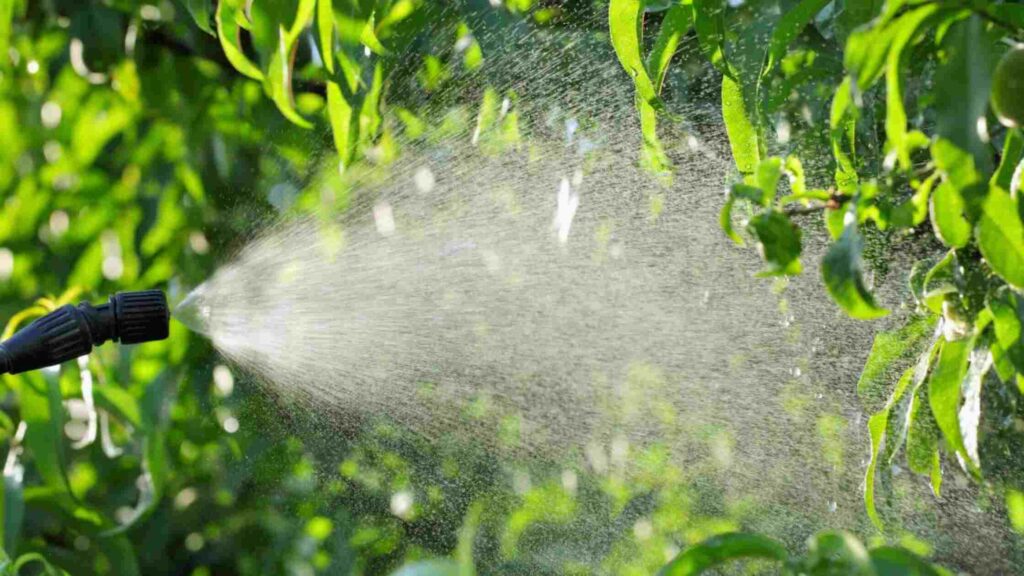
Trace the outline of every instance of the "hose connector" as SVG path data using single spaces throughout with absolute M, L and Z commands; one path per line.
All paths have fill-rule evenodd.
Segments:
M 166 297 L 160 289 L 131 292 L 122 292 L 111 296 L 108 303 L 97 306 L 84 302 L 76 306 L 66 305 L 34 321 L 0 345 L 0 373 L 15 374 L 59 364 L 89 353 L 94 346 L 99 346 L 109 340 L 126 344 L 133 344 L 166 339 L 169 334 L 169 309 Z

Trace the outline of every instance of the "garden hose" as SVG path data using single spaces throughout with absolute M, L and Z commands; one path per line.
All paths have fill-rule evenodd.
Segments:
M 59 364 L 87 354 L 95 347 L 109 341 L 132 344 L 161 340 L 168 338 L 170 314 L 166 297 L 160 289 L 130 292 L 122 292 L 111 296 L 108 302 L 97 306 L 84 302 L 77 306 L 65 305 L 34 321 L 0 345 L 0 373 L 16 374 Z

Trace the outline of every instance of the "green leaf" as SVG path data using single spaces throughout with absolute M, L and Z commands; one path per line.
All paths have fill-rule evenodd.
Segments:
M 877 24 L 858 29 L 848 37 L 844 53 L 844 65 L 856 82 L 857 88 L 861 91 L 866 91 L 880 78 L 885 69 L 893 37 L 899 28 L 895 26 L 886 26 Z
M 646 169 L 666 177 L 671 177 L 672 164 L 663 147 L 657 134 L 657 111 L 648 103 L 638 96 L 636 100 L 640 119 L 643 146 L 641 158 L 641 165 Z
M 656 88 L 647 71 L 641 51 L 643 22 L 643 0 L 612 0 L 609 4 L 609 26 L 612 45 L 620 63 L 633 80 L 638 96 L 656 109 L 660 108 Z
M 884 3 L 884 0 L 837 0 L 835 8 L 837 12 L 836 20 L 837 30 L 841 41 L 846 41 L 852 32 L 866 24 L 878 15 Z
M 58 378 L 45 376 L 40 372 L 30 372 L 21 375 L 18 396 L 21 406 L 21 416 L 27 427 L 25 443 L 41 476 L 47 485 L 73 499 L 71 488 L 67 478 L 67 463 L 63 438 L 63 430 L 65 417 Z
M 984 344 L 974 349 L 970 354 L 970 364 L 961 386 L 964 401 L 958 413 L 960 431 L 962 435 L 964 446 L 964 462 L 966 466 L 975 470 L 980 470 L 979 439 L 979 431 L 981 416 L 981 390 L 984 379 L 992 364 L 992 355 Z
M 889 148 L 897 155 L 900 165 L 903 169 L 910 169 L 909 147 L 907 145 L 907 118 L 903 101 L 902 78 L 902 69 L 906 60 L 905 48 L 910 45 L 923 27 L 940 10 L 934 5 L 928 5 L 911 12 L 900 18 L 892 24 L 892 35 L 886 61 L 886 99 L 887 105 L 885 125 Z
M 359 139 L 359 118 L 358 111 L 351 106 L 342 93 L 340 85 L 330 80 L 327 84 L 327 109 L 336 148 L 341 160 L 342 166 L 348 167 L 356 157 Z
M 689 3 L 681 2 L 672 6 L 666 13 L 653 48 L 647 60 L 647 69 L 654 76 L 653 81 L 656 92 L 660 94 L 669 65 L 678 48 L 680 42 L 692 25 L 693 10 Z
M 878 514 L 875 502 L 875 473 L 880 458 L 880 454 L 883 438 L 888 444 L 897 441 L 892 438 L 886 438 L 886 431 L 890 423 L 890 417 L 892 409 L 900 400 L 913 379 L 915 370 L 909 367 L 904 373 L 898 382 L 893 393 L 883 409 L 869 417 L 868 424 L 870 443 L 870 457 L 865 476 L 865 505 L 867 513 L 872 522 L 879 530 L 883 529 L 883 522 Z
M 279 29 L 278 48 L 271 60 L 269 66 L 269 74 L 266 79 L 271 99 L 273 100 L 282 114 L 295 125 L 308 129 L 312 128 L 312 124 L 300 115 L 295 108 L 294 97 L 292 91 L 292 47 L 288 42 L 288 34 L 282 25 Z
M 943 259 L 930 269 L 924 277 L 922 295 L 925 306 L 936 314 L 943 314 L 942 306 L 948 295 L 959 293 L 955 269 L 959 264 L 955 250 L 950 250 Z
M 874 572 L 868 552 L 861 542 L 854 535 L 841 531 L 820 533 L 810 538 L 808 546 L 808 554 L 804 563 L 804 569 L 806 573 L 817 574 L 839 574 L 873 576 Z
M 295 125 L 309 130 L 313 125 L 299 114 L 295 107 L 292 85 L 294 54 L 298 38 L 307 25 L 312 20 L 316 5 L 316 0 L 300 0 L 293 20 L 289 28 L 285 28 L 283 23 L 278 23 L 276 47 L 270 60 L 266 82 L 270 96 L 284 116 Z
M 939 576 L 940 572 L 927 562 L 916 555 L 904 549 L 891 546 L 884 546 L 872 549 L 869 553 L 871 562 L 877 576 Z
M 737 169 L 743 174 L 752 174 L 761 161 L 760 142 L 757 130 L 748 115 L 741 87 L 730 77 L 724 76 L 722 80 L 722 111 L 731 149 Z
M 25 506 L 24 502 L 22 481 L 18 474 L 3 474 L 2 527 L 2 537 L 0 537 L 0 543 L 8 556 L 13 556 L 16 552 L 20 536 Z
M 1011 195 L 1017 195 L 1014 186 L 1014 176 L 1019 170 L 1024 172 L 1024 136 L 1020 128 L 1008 130 L 1006 137 L 999 165 L 989 183 L 1011 193 Z
M 49 576 L 66 576 L 67 572 L 52 565 L 41 553 L 31 552 L 19 556 L 13 563 L 10 568 L 10 572 L 5 572 L 5 574 L 20 575 L 23 568 L 32 564 L 39 564 L 42 575 Z
M 743 200 L 748 201 L 760 206 L 768 206 L 771 201 L 771 196 L 763 191 L 760 187 L 745 183 L 735 183 L 730 188 L 726 202 L 719 214 L 719 220 L 720 226 L 727 236 L 735 243 L 740 246 L 744 245 L 743 239 L 735 232 L 732 222 L 732 211 L 737 200 Z M 748 175 L 747 180 L 756 183 L 756 178 Z
M 799 4 L 785 13 L 773 29 L 768 51 L 768 58 L 761 75 L 767 75 L 780 60 L 785 56 L 790 44 L 800 33 L 832 0 L 801 0 Z
M 758 163 L 753 180 L 749 183 L 754 184 L 762 190 L 763 194 L 762 205 L 768 205 L 776 195 L 779 181 L 782 175 L 782 160 L 777 157 L 770 157 Z
M 480 525 L 484 507 L 482 502 L 475 502 L 468 509 L 458 535 L 456 554 L 459 570 L 459 576 L 475 576 L 476 571 L 473 556 L 473 548 Z
M 360 42 L 369 49 L 373 53 L 381 56 L 390 54 L 389 52 L 376 35 L 375 26 L 375 15 L 371 14 L 371 16 L 364 27 L 360 37 Z
M 875 336 L 871 350 L 857 383 L 857 393 L 861 396 L 874 394 L 889 381 L 889 376 L 894 364 L 908 358 L 916 352 L 920 343 L 933 332 L 935 321 L 933 317 L 917 316 L 899 330 L 880 332 Z
M 832 146 L 833 154 L 837 164 L 835 176 L 837 187 L 841 192 L 852 194 L 858 189 L 858 177 L 855 164 L 856 152 L 856 133 L 857 109 L 853 102 L 852 92 L 853 88 L 853 79 L 847 75 L 837 89 L 832 101 L 830 112 L 830 139 Z
M 736 198 L 730 194 L 719 213 L 719 223 L 720 227 L 729 239 L 739 246 L 745 245 L 741 236 L 735 232 L 732 221 L 732 211 L 735 205 Z
M 907 411 L 907 417 L 906 450 L 908 467 L 916 474 L 930 474 L 933 492 L 937 497 L 940 493 L 941 481 L 941 464 L 938 441 L 939 432 L 933 416 L 926 404 L 927 388 L 921 385 L 911 396 Z
M 332 0 L 317 0 L 317 8 L 316 21 L 321 59 L 328 73 L 333 74 L 335 69 L 334 56 L 334 40 L 335 20 Z
M 124 535 L 112 537 L 102 537 L 94 540 L 97 546 L 110 563 L 111 567 L 111 574 L 119 576 L 138 576 L 140 572 L 137 559 L 131 543 Z
M 943 341 L 940 347 L 938 358 L 928 383 L 928 395 L 931 411 L 942 434 L 951 450 L 966 460 L 967 456 L 959 423 L 959 414 L 961 398 L 961 385 L 967 372 L 970 353 L 973 347 L 973 338 L 954 341 Z
M 1020 534 L 1024 534 L 1024 492 L 1012 489 L 1008 489 L 1006 495 L 1006 503 L 1011 526 Z
M 991 152 L 984 129 L 993 72 L 998 58 L 997 45 L 998 37 L 994 31 L 987 31 L 985 22 L 979 16 L 974 15 L 953 25 L 945 37 L 942 48 L 949 54 L 947 59 L 935 72 L 935 106 L 938 135 L 974 157 L 975 164 L 982 173 L 988 173 L 991 169 Z
M 136 429 L 141 429 L 143 425 L 140 405 L 132 394 L 121 388 L 111 385 L 94 386 L 93 393 L 96 404 L 111 413 L 116 415 Z
M 767 210 L 753 217 L 748 224 L 748 230 L 758 241 L 758 248 L 762 257 L 768 265 L 767 269 L 759 273 L 759 276 L 790 275 L 797 275 L 803 270 L 799 259 L 802 251 L 801 236 L 801 230 L 783 213 L 776 210 Z
M 199 28 L 203 31 L 212 36 L 216 36 L 216 33 L 211 25 L 211 18 L 213 11 L 212 0 L 184 0 L 188 11 Z M 11 0 L 0 0 L 0 2 L 8 2 Z
M 1019 290 L 1024 290 L 1024 225 L 1021 220 L 1017 199 L 1001 188 L 993 186 L 984 202 L 982 216 L 978 223 L 976 233 L 979 249 L 991 268 L 1009 284 Z
M 910 228 L 918 226 L 926 220 L 929 214 L 929 204 L 933 187 L 938 177 L 936 173 L 916 185 L 914 194 L 908 199 L 893 208 L 890 218 L 890 225 L 899 228 Z
M 725 50 L 725 13 L 726 5 L 725 0 L 693 0 L 694 14 L 694 26 L 701 51 L 717 70 L 729 78 L 733 74 L 726 59 Z
M 822 262 L 822 271 L 825 284 L 831 296 L 851 317 L 861 319 L 874 319 L 887 315 L 889 311 L 877 305 L 864 283 L 862 275 L 862 239 L 857 229 L 855 220 L 847 223 L 840 238 L 831 245 Z
M 226 57 L 236 70 L 246 76 L 259 81 L 264 81 L 264 75 L 257 65 L 250 60 L 242 50 L 240 40 L 238 19 L 241 14 L 231 3 L 222 1 L 218 3 L 215 18 L 217 26 L 217 34 Z
M 684 551 L 658 572 L 658 576 L 690 576 L 700 574 L 711 568 L 736 560 L 752 558 L 766 559 L 784 563 L 788 560 L 788 553 L 782 544 L 772 539 L 754 534 L 738 533 L 730 533 L 713 537 Z
M 994 330 L 999 347 L 1018 371 L 1024 373 L 1024 341 L 1021 340 L 1022 330 L 1024 326 L 1024 309 L 1021 298 L 1008 291 L 998 297 L 994 297 L 989 301 L 988 308 L 992 315 Z
M 931 196 L 930 214 L 936 234 L 943 243 L 954 248 L 961 248 L 969 242 L 971 233 L 971 227 L 964 214 L 966 206 L 960 194 L 950 182 L 944 181 Z
M 4 55 L 8 54 L 10 43 L 11 31 L 11 27 L 14 14 L 14 6 L 15 0 L 0 0 L 0 55 Z M 0 58 L 5 67 L 9 66 L 10 59 Z

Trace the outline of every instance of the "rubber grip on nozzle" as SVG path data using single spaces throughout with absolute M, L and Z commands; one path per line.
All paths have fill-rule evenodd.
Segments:
M 93 348 L 109 340 L 119 341 L 123 344 L 133 344 L 164 339 L 168 337 L 170 312 L 165 295 L 159 290 L 117 293 L 105 304 L 97 306 L 84 302 L 76 306 L 66 305 L 34 321 L 0 345 L 0 373 L 16 374 L 58 364 L 88 354 Z

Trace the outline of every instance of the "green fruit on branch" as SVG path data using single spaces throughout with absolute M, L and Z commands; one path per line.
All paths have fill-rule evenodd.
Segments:
M 1018 46 L 1007 52 L 998 63 L 993 80 L 991 102 L 993 109 L 1003 124 L 1011 129 L 1024 125 L 1024 47 Z

